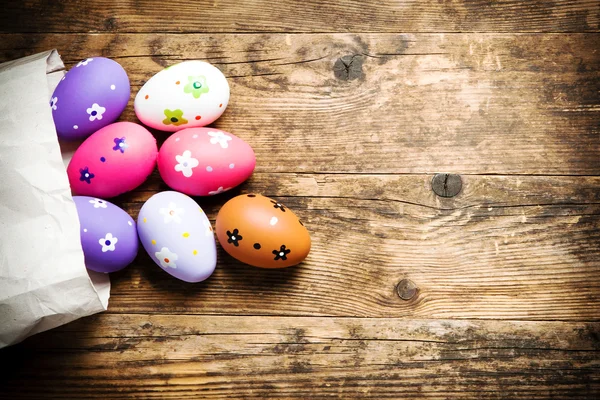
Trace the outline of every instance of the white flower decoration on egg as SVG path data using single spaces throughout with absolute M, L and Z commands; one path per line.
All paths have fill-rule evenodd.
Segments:
M 104 238 L 99 238 L 99 243 L 102 247 L 102 252 L 113 251 L 115 250 L 115 245 L 118 241 L 118 238 L 113 236 L 111 233 L 107 233 Z
M 177 223 L 181 223 L 182 219 L 181 220 L 181 215 L 185 213 L 183 208 L 178 208 L 176 204 L 170 201 L 167 208 L 160 208 L 159 213 L 164 216 L 164 222 L 167 223 L 173 221 Z
M 155 256 L 158 260 L 163 268 L 171 268 L 176 269 L 177 267 L 175 262 L 178 258 L 177 254 L 172 252 L 166 247 L 162 247 L 160 252 L 155 252 Z
M 208 194 L 210 195 L 214 195 L 219 194 L 231 189 L 230 187 L 224 189 L 222 186 L 217 189 L 218 190 L 213 191 L 209 191 Z
M 89 118 L 90 121 L 95 121 L 96 119 L 101 120 L 103 115 L 106 110 L 106 108 L 99 105 L 99 104 L 95 103 L 90 107 L 92 108 L 87 108 L 86 112 L 90 115 Z
M 211 144 L 220 144 L 222 148 L 228 148 L 228 141 L 231 141 L 232 139 L 231 137 L 226 135 L 222 132 L 221 131 L 218 131 L 214 132 L 208 132 L 208 135 L 211 136 L 210 141 Z
M 53 97 L 51 100 L 50 105 L 52 110 L 57 110 L 57 107 L 58 97 Z
M 95 199 L 89 201 L 89 203 L 90 203 L 94 205 L 94 208 L 107 208 L 107 205 L 105 201 L 100 199 L 95 198 Z
M 177 163 L 174 168 L 176 172 L 182 172 L 185 177 L 192 177 L 193 173 L 192 169 L 199 165 L 199 161 L 196 159 L 191 157 L 191 153 L 189 150 L 185 150 L 182 155 L 177 155 L 175 156 Z
M 92 62 L 93 60 L 93 58 L 88 58 L 86 59 L 81 61 L 75 66 L 78 67 L 83 66 L 87 66 L 89 62 Z

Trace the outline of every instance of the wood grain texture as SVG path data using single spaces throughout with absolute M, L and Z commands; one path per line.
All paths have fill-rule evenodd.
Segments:
M 264 32 L 484 32 L 575 32 L 599 31 L 600 27 L 600 8 L 596 0 L 537 0 L 533 1 L 523 0 L 431 0 L 421 1 L 399 0 L 347 0 L 331 2 L 282 0 L 278 1 L 256 0 L 249 3 L 232 0 L 193 1 L 173 0 L 167 3 L 157 0 L 98 0 L 92 1 L 70 0 L 61 1 L 41 0 L 7 0 L 0 18 L 0 30 L 6 32 L 175 32 L 182 33 L 201 32 L 205 33 Z
M 306 262 L 297 267 L 275 271 L 258 269 L 238 263 L 219 248 L 217 271 L 202 285 L 189 285 L 173 278 L 157 268 L 143 251 L 131 267 L 114 275 L 110 311 L 116 313 L 142 313 L 215 314 L 261 315 L 293 315 L 419 318 L 458 318 L 596 320 L 600 312 L 600 267 L 597 261 L 600 255 L 600 177 L 476 176 L 463 176 L 463 190 L 457 197 L 446 199 L 436 196 L 431 189 L 431 175 L 296 174 L 257 173 L 241 188 L 215 198 L 196 198 L 213 222 L 222 203 L 241 192 L 257 192 L 275 198 L 296 211 L 311 233 L 313 248 Z M 116 201 L 135 217 L 144 201 L 153 194 L 168 188 L 156 174 L 137 191 L 121 197 Z M 419 295 L 409 301 L 400 300 L 394 288 L 402 278 L 410 278 L 419 287 Z
M 447 320 L 432 321 L 367 318 L 337 318 L 259 317 L 103 314 L 75 322 L 32 338 L 19 348 L 11 348 L 0 351 L 2 359 L 14 358 L 13 368 L 0 376 L 0 399 L 95 398 L 217 399 L 234 398 L 255 399 L 278 398 L 298 399 L 315 398 L 489 399 L 506 398 L 546 399 L 553 398 L 592 399 L 600 395 L 599 371 L 600 367 L 599 323 L 465 321 Z
M 227 110 L 216 126 L 249 141 L 257 153 L 257 172 L 452 173 L 464 174 L 599 175 L 600 171 L 599 113 L 600 71 L 600 34 L 569 35 L 431 34 L 245 35 L 166 35 L 100 34 L 96 35 L 3 35 L 0 57 L 6 59 L 56 47 L 70 65 L 87 56 L 101 55 L 113 58 L 122 64 L 130 76 L 133 97 L 145 81 L 165 66 L 187 59 L 204 59 L 217 65 L 230 80 L 232 97 Z M 135 121 L 134 107 L 128 107 L 121 119 Z M 352 54 L 353 66 L 348 68 L 338 59 Z

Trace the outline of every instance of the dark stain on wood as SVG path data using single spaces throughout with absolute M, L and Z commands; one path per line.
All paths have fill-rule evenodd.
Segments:
M 294 361 L 290 364 L 289 371 L 294 374 L 310 373 L 314 370 L 313 369 L 309 362 L 295 361 Z
M 163 40 L 159 37 L 155 37 L 149 42 L 148 47 L 151 55 L 151 59 L 157 64 L 161 67 L 164 68 L 168 67 L 171 63 L 163 57 L 159 55 L 164 53 L 162 48 L 163 44 Z M 152 76 L 150 75 L 142 82 L 140 82 L 140 87 L 144 85 L 147 79 L 148 79 Z
M 136 338 L 120 338 L 113 341 L 92 346 L 91 346 L 86 350 L 93 352 L 107 352 L 115 351 L 122 352 L 131 349 L 140 344 L 141 340 Z
M 291 333 L 287 334 L 286 337 L 291 343 L 308 343 L 308 342 L 305 337 L 306 333 L 305 329 L 299 328 L 295 328 L 291 330 Z

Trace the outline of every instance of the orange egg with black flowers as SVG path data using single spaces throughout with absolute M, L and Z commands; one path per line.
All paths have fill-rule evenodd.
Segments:
M 231 199 L 223 205 L 218 214 L 216 221 L 216 231 L 217 237 L 223 249 L 233 257 L 242 262 L 256 267 L 267 268 L 282 268 L 297 265 L 305 259 L 310 251 L 311 241 L 308 231 L 296 215 L 287 207 L 276 201 L 258 194 L 244 194 Z

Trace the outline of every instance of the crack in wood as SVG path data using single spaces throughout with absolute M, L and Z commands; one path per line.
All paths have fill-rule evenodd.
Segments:
M 263 74 L 258 74 L 238 75 L 226 75 L 227 78 L 235 79 L 236 78 L 258 77 L 272 76 L 283 75 L 282 73 L 265 73 Z

